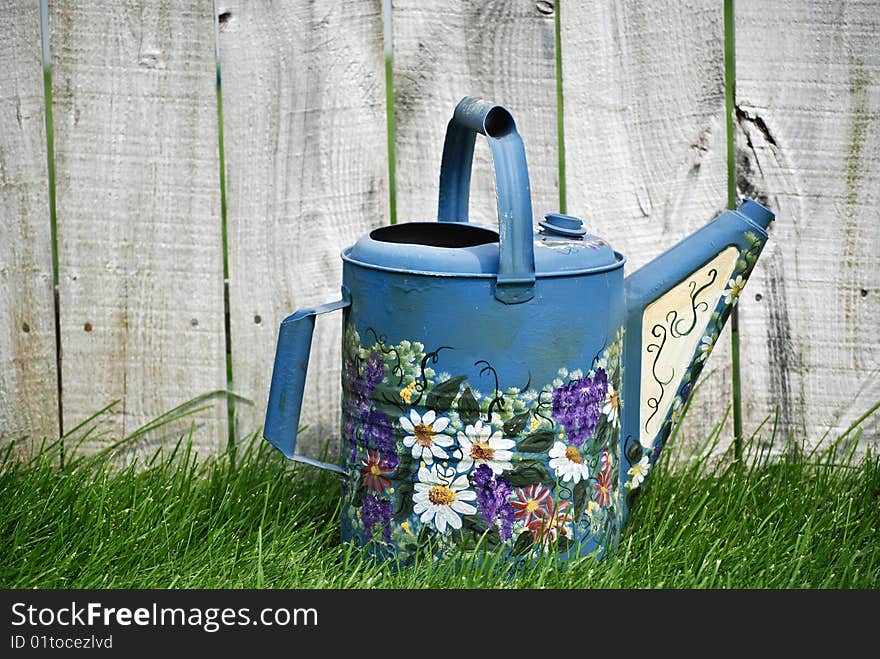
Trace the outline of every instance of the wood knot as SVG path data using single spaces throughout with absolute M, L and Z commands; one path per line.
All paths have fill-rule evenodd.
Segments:
M 554 3 L 546 0 L 539 0 L 534 4 L 538 12 L 544 15 L 550 16 L 554 15 L 555 7 Z

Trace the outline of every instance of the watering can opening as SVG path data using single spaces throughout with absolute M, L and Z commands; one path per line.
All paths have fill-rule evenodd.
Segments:
M 497 232 L 484 228 L 462 223 L 411 222 L 402 224 L 388 226 L 373 230 L 369 235 L 372 240 L 388 243 L 421 245 L 433 247 L 452 248 L 464 248 L 499 242 L 499 236 Z

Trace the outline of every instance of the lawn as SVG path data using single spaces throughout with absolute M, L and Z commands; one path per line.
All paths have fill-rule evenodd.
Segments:
M 878 588 L 880 582 L 880 461 L 876 455 L 854 456 L 858 427 L 810 452 L 776 438 L 771 419 L 753 435 L 743 461 L 706 456 L 717 441 L 717 430 L 697 454 L 675 450 L 677 437 L 659 461 L 637 503 L 616 552 L 606 560 L 581 559 L 567 563 L 565 570 L 549 559 L 515 570 L 492 554 L 478 563 L 468 556 L 446 564 L 426 562 L 395 570 L 369 560 L 360 549 L 338 543 L 338 479 L 309 467 L 292 465 L 254 436 L 242 442 L 235 461 L 224 455 L 198 462 L 188 449 L 190 437 L 183 437 L 175 450 L 156 453 L 150 461 L 121 469 L 110 460 L 111 452 L 89 457 L 68 451 L 63 468 L 59 466 L 59 443 L 46 447 L 29 462 L 14 459 L 8 449 L 0 465 L 0 550 L 6 559 L 0 568 L 0 586 L 7 588 L 766 588 Z M 459 562 L 474 562 L 463 570 Z

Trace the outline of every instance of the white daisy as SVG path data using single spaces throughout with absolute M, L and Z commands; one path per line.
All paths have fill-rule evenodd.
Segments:
M 714 343 L 712 335 L 703 335 L 699 345 L 700 352 L 697 358 L 697 362 L 702 362 L 707 359 L 713 348 Z
M 434 457 L 445 459 L 449 457 L 444 448 L 453 445 L 453 438 L 442 434 L 449 424 L 449 419 L 443 417 L 437 418 L 434 410 L 428 410 L 422 417 L 415 409 L 411 409 L 408 417 L 402 415 L 399 419 L 400 425 L 407 434 L 403 439 L 404 446 L 411 448 L 413 458 L 422 460 L 428 464 L 432 464 Z
M 619 392 L 615 390 L 611 382 L 608 382 L 606 395 L 604 400 L 604 404 L 601 411 L 606 417 L 608 421 L 614 428 L 619 427 L 620 422 L 619 411 L 620 404 L 619 399 Z
M 484 425 L 482 420 L 478 420 L 474 425 L 466 425 L 464 432 L 458 432 L 458 439 L 462 452 L 462 457 L 458 467 L 460 472 L 467 472 L 476 464 L 487 464 L 497 476 L 504 471 L 512 469 L 511 460 L 513 456 L 512 448 L 516 445 L 513 440 L 503 438 L 502 431 L 497 430 L 492 434 L 492 425 Z
M 734 279 L 730 279 L 728 283 L 728 287 L 724 294 L 724 300 L 725 304 L 731 304 L 736 305 L 740 294 L 744 287 L 745 281 L 741 275 L 739 275 Z
M 468 488 L 469 484 L 466 474 L 455 477 L 455 469 L 451 467 L 446 469 L 434 464 L 431 469 L 420 467 L 418 474 L 418 482 L 414 483 L 415 492 L 413 496 L 414 512 L 419 515 L 422 523 L 433 522 L 439 532 L 444 533 L 447 525 L 455 529 L 460 529 L 462 525 L 461 515 L 474 515 L 477 511 L 475 506 L 467 502 L 476 500 L 476 493 Z
M 586 480 L 589 476 L 589 469 L 577 447 L 570 445 L 567 446 L 564 442 L 556 441 L 549 452 L 550 459 L 549 466 L 554 469 L 557 478 L 561 478 L 565 482 L 572 481 L 576 484 L 582 479 Z
M 651 467 L 648 455 L 642 457 L 640 461 L 629 469 L 627 473 L 632 479 L 625 484 L 626 488 L 631 490 L 640 487 L 647 475 Z

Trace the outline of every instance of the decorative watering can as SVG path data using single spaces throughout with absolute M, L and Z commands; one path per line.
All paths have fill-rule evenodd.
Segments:
M 570 216 L 550 213 L 534 228 L 525 150 L 510 112 L 500 105 L 467 96 L 459 103 L 448 126 L 441 165 L 438 222 L 412 222 L 377 228 L 343 251 L 342 299 L 313 309 L 302 309 L 282 321 L 263 435 L 288 457 L 344 474 L 341 538 L 369 545 L 375 553 L 404 560 L 428 545 L 437 557 L 479 545 L 520 557 L 543 551 L 559 552 L 563 558 L 603 551 L 615 544 L 633 499 L 649 473 L 763 247 L 774 214 L 750 199 L 734 211 L 727 211 L 647 265 L 624 279 L 624 257 Z M 315 316 L 343 309 L 342 431 L 343 453 L 337 465 L 294 455 L 294 451 Z M 495 170 L 499 232 L 468 223 L 468 195 L 476 133 L 488 138 Z

